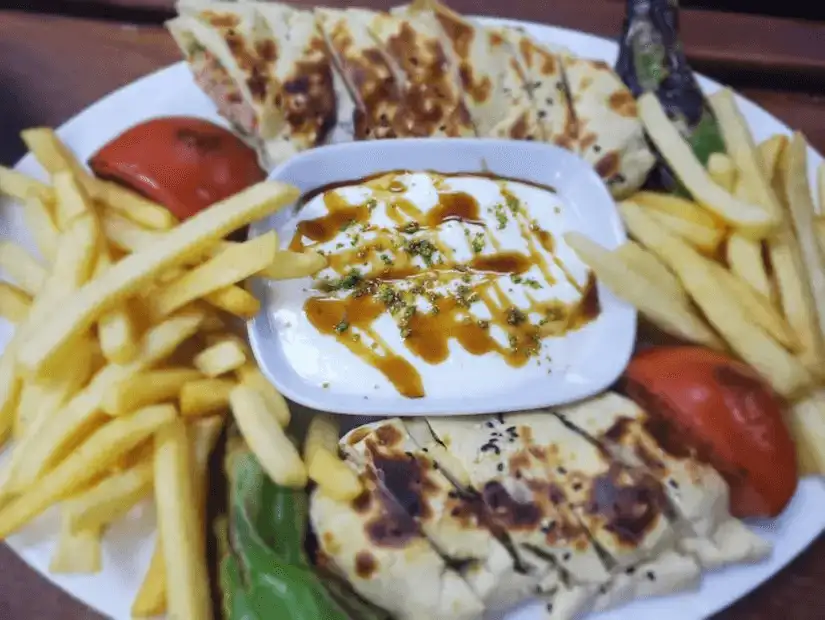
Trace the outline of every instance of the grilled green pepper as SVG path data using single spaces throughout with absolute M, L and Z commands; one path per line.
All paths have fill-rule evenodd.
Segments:
M 712 153 L 725 152 L 725 146 L 719 126 L 688 63 L 679 38 L 679 0 L 628 0 L 616 71 L 634 95 L 638 97 L 647 92 L 654 92 L 661 102 L 669 117 L 674 121 L 702 164 L 706 164 Z M 671 191 L 684 191 L 662 158 L 651 176 L 652 184 Z

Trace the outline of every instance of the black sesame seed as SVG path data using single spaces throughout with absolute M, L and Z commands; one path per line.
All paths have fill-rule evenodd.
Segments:
M 558 466 L 557 471 L 560 475 L 565 475 L 567 474 L 567 470 L 563 467 L 559 467 Z
M 599 594 L 603 595 L 607 593 L 607 586 L 605 585 L 603 585 L 599 587 Z
M 426 448 L 422 448 L 422 450 L 424 453 L 428 453 L 428 448 L 424 447 Z
M 593 147 L 593 151 L 598 154 L 601 150 L 601 146 L 597 144 L 596 143 Z
M 448 497 L 452 499 L 456 499 L 459 497 L 457 492 L 455 491 L 449 491 L 448 496 Z
M 433 461 L 433 469 L 435 470 L 439 470 L 439 463 L 435 461 Z
M 580 482 L 576 482 L 572 485 L 572 489 L 575 491 L 579 491 L 582 489 L 582 485 Z
M 488 421 L 486 424 L 487 427 L 490 428 L 494 428 L 494 423 L 492 421 Z
M 538 113 L 538 117 L 540 118 L 544 118 L 547 116 L 547 112 L 544 110 L 540 110 Z
M 554 103 L 554 102 L 553 98 L 549 97 L 547 98 L 546 99 L 546 103 L 549 105 L 553 105 Z
M 504 415 L 502 413 L 498 413 L 497 416 L 498 422 L 503 425 L 505 423 L 504 419 Z
M 516 470 L 514 475 L 516 479 L 522 479 L 522 474 L 520 470 Z
M 497 467 L 497 468 L 499 472 L 503 472 L 504 470 L 504 464 L 500 463 L 499 463 Z
M 679 483 L 672 479 L 670 479 L 669 478 L 668 483 L 672 488 L 677 489 L 679 488 Z
M 552 613 L 553 609 L 553 603 L 548 603 L 546 606 L 547 611 L 550 613 Z M 539 592 L 541 591 L 539 587 Z
M 568 562 L 571 558 L 572 557 L 570 552 L 566 552 L 563 556 L 563 561 Z
M 654 575 L 653 571 L 647 571 L 646 576 L 648 580 L 652 581 L 652 582 L 656 580 L 655 573 Z
M 627 575 L 631 575 L 635 574 L 636 570 L 636 568 L 634 567 L 630 567 L 625 571 Z
M 414 458 L 413 452 L 407 451 L 405 453 L 407 457 L 412 458 Z

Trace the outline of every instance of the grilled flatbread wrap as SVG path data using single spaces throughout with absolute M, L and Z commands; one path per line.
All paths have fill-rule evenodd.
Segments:
M 516 57 L 520 71 L 523 74 L 536 109 L 543 140 L 574 152 L 576 148 L 577 127 L 564 80 L 560 59 L 557 52 L 519 29 L 507 27 L 492 30 L 508 42 Z
M 596 171 L 605 181 L 614 197 L 622 198 L 637 190 L 645 181 L 655 162 L 654 156 L 647 144 L 643 127 L 638 115 L 635 98 L 611 67 L 604 62 L 575 57 L 569 54 L 562 54 L 562 61 L 566 82 L 568 86 L 578 130 L 576 150 Z
M 333 568 L 340 572 L 360 595 L 386 610 L 399 620 L 477 620 L 483 614 L 483 606 L 460 575 L 449 567 L 420 531 L 416 523 L 367 476 L 361 476 L 365 491 L 353 502 L 342 502 L 317 491 L 311 497 L 310 519 L 318 540 L 320 551 Z
M 608 392 L 583 403 L 561 408 L 557 411 L 558 415 L 590 437 L 616 458 L 631 466 L 642 467 L 659 480 L 680 520 L 678 548 L 695 556 L 704 568 L 714 568 L 722 565 L 763 559 L 770 551 L 770 545 L 754 534 L 743 524 L 731 516 L 728 509 L 729 497 L 727 484 L 714 469 L 700 460 L 695 453 L 676 436 L 667 424 L 645 412 L 632 401 L 615 393 Z
M 456 60 L 466 103 L 478 136 L 522 140 L 543 140 L 543 134 L 538 122 L 538 116 L 514 51 L 508 42 L 498 33 L 471 19 L 463 17 L 439 2 L 432 1 L 411 5 L 411 10 L 429 10 L 433 11 L 453 51 Z
M 404 135 L 424 137 L 475 137 L 475 131 L 464 100 L 464 94 L 460 84 L 457 65 L 450 45 L 443 37 L 438 21 L 431 12 L 409 11 L 406 6 L 389 13 L 375 13 L 370 23 L 370 30 L 403 76 L 403 113 L 397 120 Z
M 488 609 L 504 609 L 516 604 L 532 593 L 536 584 L 532 578 L 516 570 L 513 557 L 491 531 L 491 523 L 482 503 L 460 493 L 429 456 L 415 443 L 401 419 L 396 418 L 359 427 L 341 440 L 341 447 L 347 457 L 364 470 L 369 471 L 419 525 L 422 531 L 435 547 L 456 566 L 461 566 L 460 573 Z
M 375 14 L 370 11 L 355 9 L 340 10 L 328 9 L 316 9 L 315 14 L 342 79 L 354 100 L 354 136 L 357 140 L 402 137 L 408 137 L 395 121 L 402 107 L 402 88 L 397 72 L 391 68 L 389 59 L 381 46 L 373 37 L 368 27 Z

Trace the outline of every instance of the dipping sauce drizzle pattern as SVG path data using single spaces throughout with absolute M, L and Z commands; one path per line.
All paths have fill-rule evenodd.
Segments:
M 293 250 L 314 249 L 326 255 L 330 267 L 314 280 L 318 293 L 303 304 L 308 321 L 321 333 L 335 338 L 361 360 L 379 370 L 401 395 L 414 399 L 425 395 L 423 380 L 415 367 L 387 343 L 373 326 L 380 317 L 389 314 L 394 320 L 407 351 L 429 364 L 437 365 L 449 358 L 451 340 L 472 355 L 495 354 L 512 367 L 521 367 L 542 354 L 541 340 L 577 329 L 598 317 L 600 309 L 592 272 L 584 282 L 576 279 L 556 253 L 556 237 L 540 227 L 533 214 L 516 195 L 513 185 L 527 183 L 477 174 L 451 175 L 398 171 L 322 188 L 305 197 L 303 204 L 320 197 L 327 212 L 320 217 L 300 221 L 289 246 Z M 472 194 L 457 187 L 469 181 L 497 185 L 501 200 L 483 209 Z M 560 275 L 577 292 L 573 301 L 538 296 L 537 292 L 558 282 Z M 408 190 L 415 183 L 435 192 L 435 203 L 425 209 L 410 198 Z M 497 232 L 508 228 L 522 239 L 520 250 L 504 247 Z M 463 251 L 458 251 L 456 241 L 447 241 L 441 233 L 448 227 L 463 229 Z M 385 223 L 378 224 L 374 213 L 380 208 Z M 513 300 L 514 287 L 521 290 L 520 304 Z M 354 200 L 347 190 L 358 190 L 362 199 Z M 552 195 L 553 188 L 532 186 Z M 546 208 L 560 208 L 547 202 Z

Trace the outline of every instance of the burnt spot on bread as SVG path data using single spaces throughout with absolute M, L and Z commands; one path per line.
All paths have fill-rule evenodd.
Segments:
M 508 530 L 533 530 L 540 526 L 542 514 L 538 506 L 532 501 L 523 502 L 515 499 L 499 481 L 491 481 L 486 484 L 482 491 L 483 500 L 492 517 L 503 527 Z
M 398 504 L 383 491 L 377 489 L 372 492 L 373 500 L 377 505 L 377 515 L 366 523 L 365 532 L 368 539 L 378 547 L 402 548 L 406 546 L 413 540 L 421 537 L 417 524 Z
M 608 100 L 608 107 L 618 115 L 629 118 L 635 118 L 638 114 L 636 101 L 631 92 L 627 90 L 622 90 L 612 93 Z
M 218 29 L 237 27 L 240 23 L 240 17 L 237 15 L 226 13 L 219 13 L 207 10 L 200 13 L 200 17 L 212 26 Z
M 361 551 L 356 554 L 355 563 L 355 572 L 361 579 L 370 579 L 378 571 L 378 563 L 374 555 L 369 551 Z

